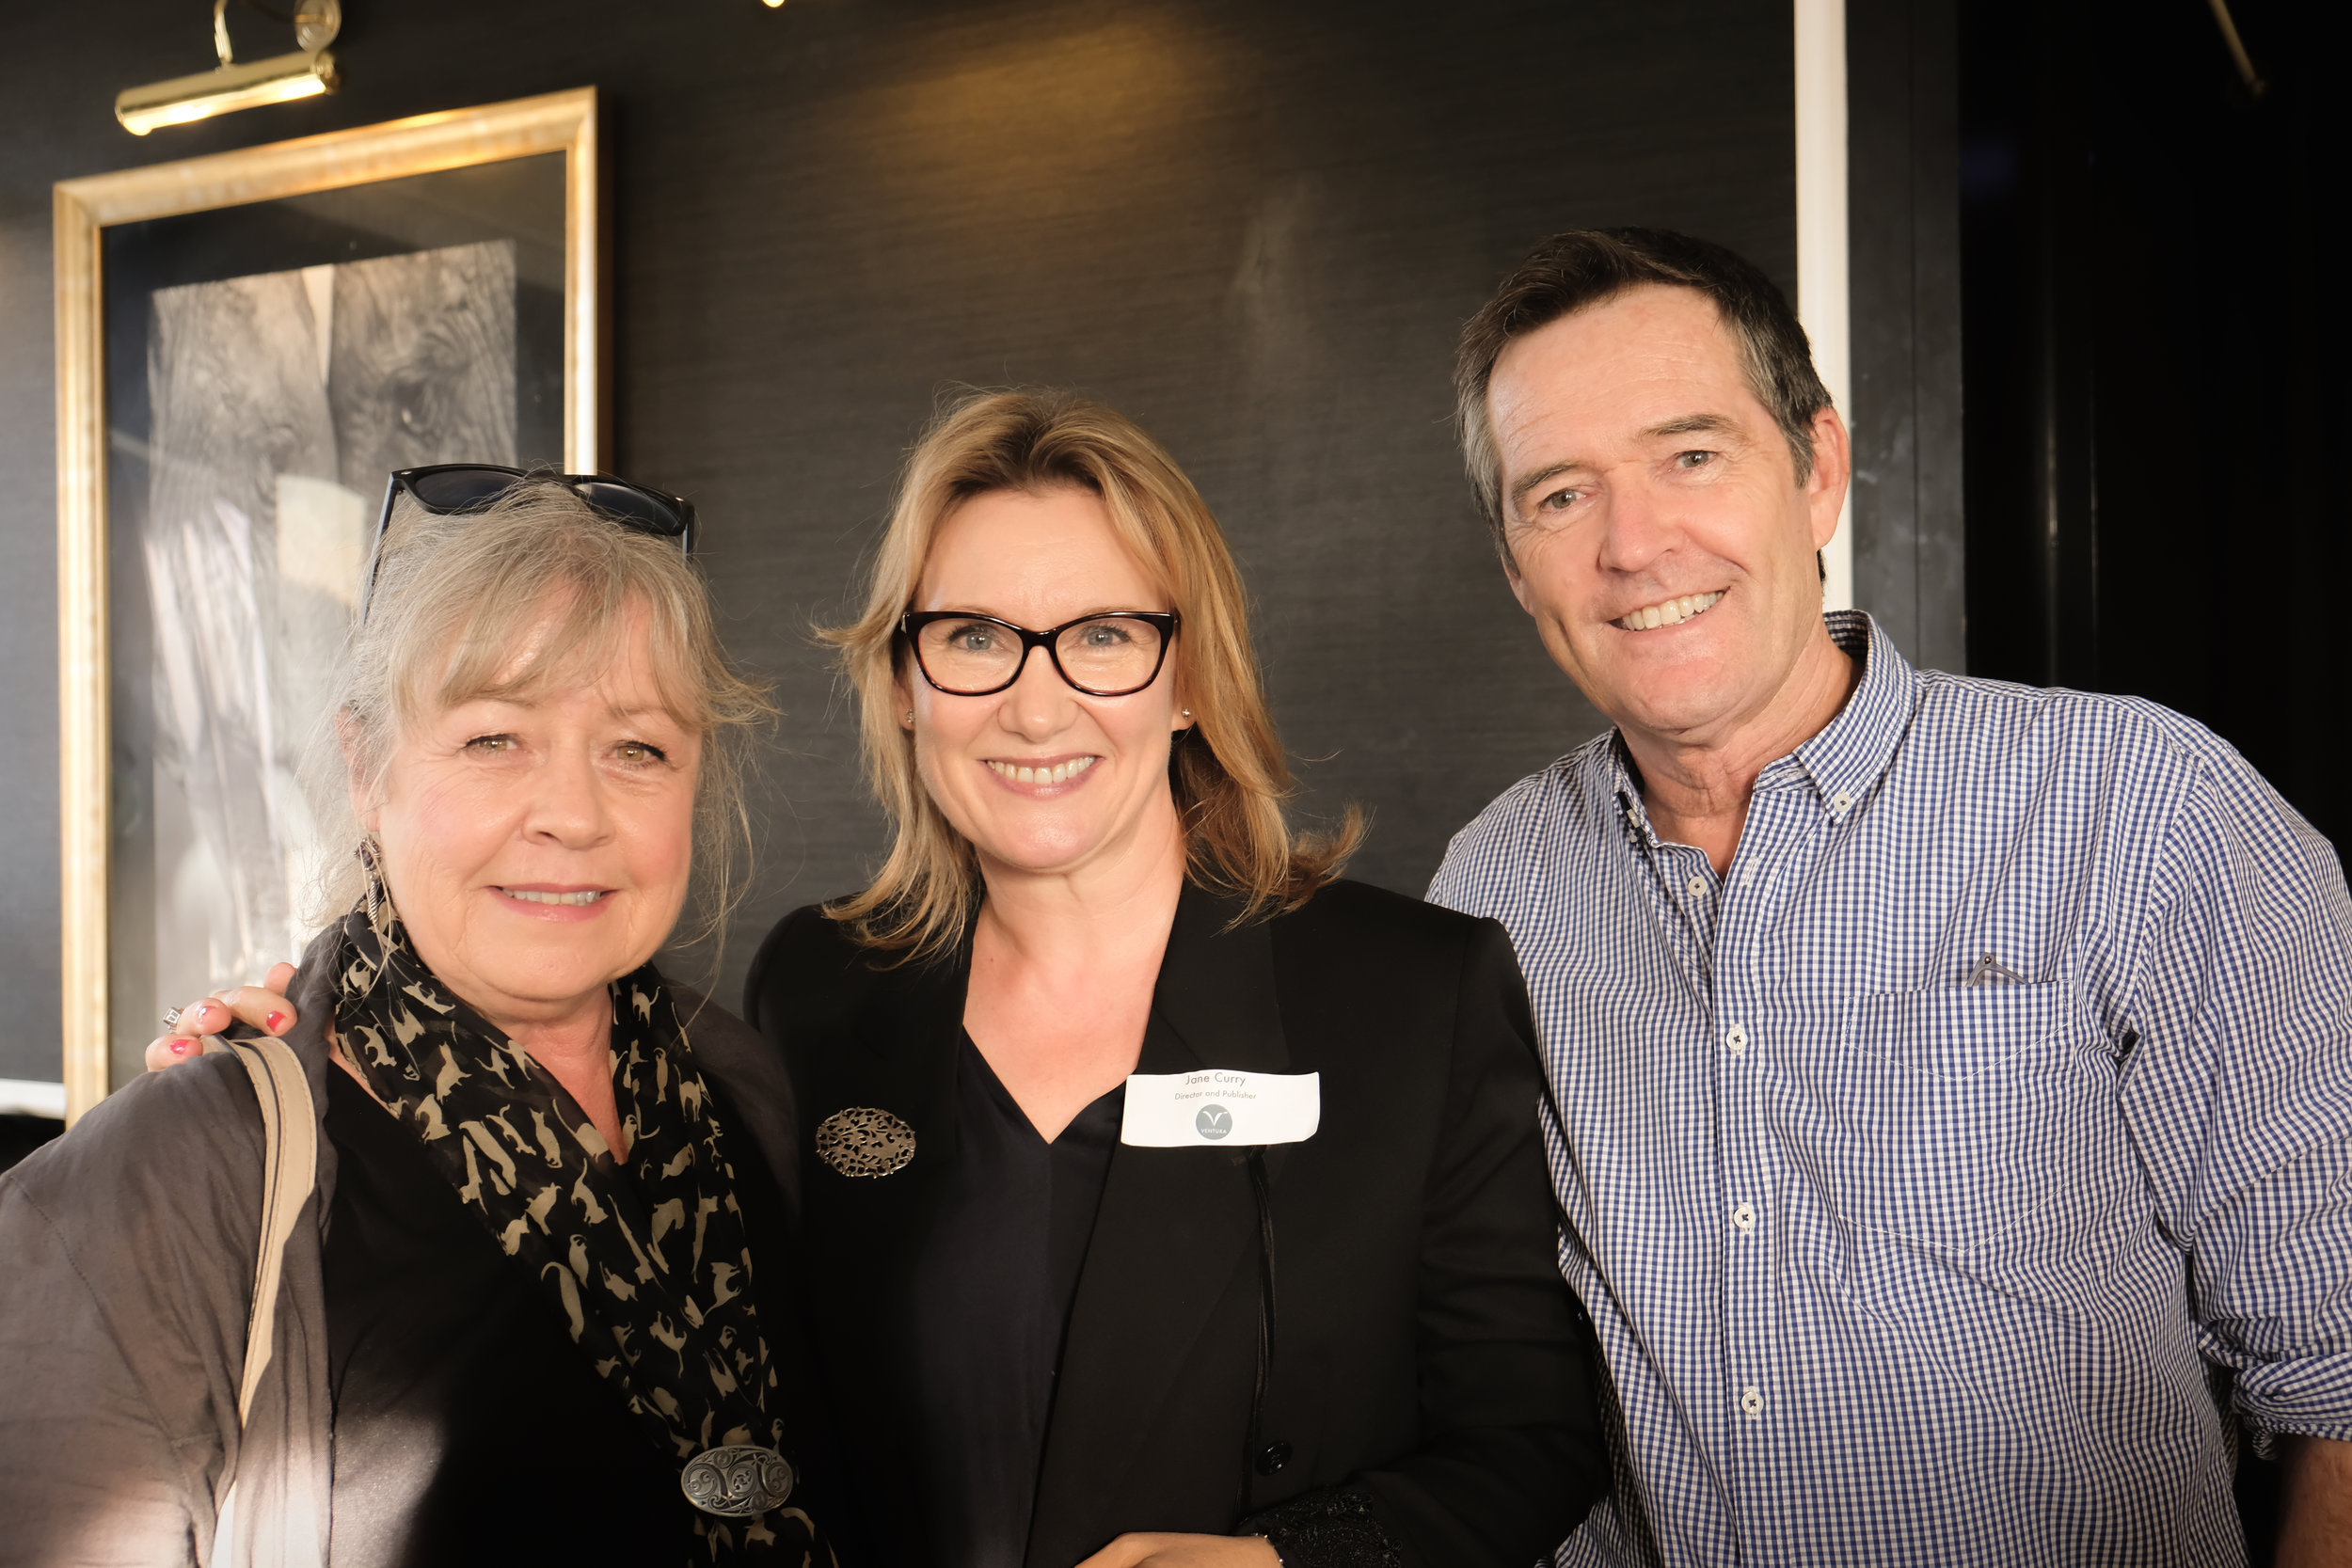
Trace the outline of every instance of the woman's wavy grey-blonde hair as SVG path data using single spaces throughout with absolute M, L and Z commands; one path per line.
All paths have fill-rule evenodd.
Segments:
M 753 747 L 774 713 L 766 688 L 736 670 L 722 650 L 705 580 L 675 543 L 631 530 L 597 511 L 559 481 L 521 483 L 481 512 L 435 515 L 404 498 L 386 534 L 363 624 L 352 632 L 327 716 L 312 743 L 307 771 L 330 850 L 319 880 L 318 920 L 340 919 L 364 894 L 351 790 L 374 800 L 402 740 L 429 714 L 478 698 L 519 695 L 588 677 L 616 658 L 637 606 L 648 614 L 652 673 L 668 714 L 702 740 L 694 824 L 694 914 L 678 935 L 691 942 L 718 934 L 740 893 L 752 841 L 743 791 Z
M 1173 743 L 1168 777 L 1186 839 L 1190 878 L 1240 898 L 1247 918 L 1295 908 L 1339 873 L 1363 834 L 1362 817 L 1351 807 L 1335 833 L 1295 833 L 1282 808 L 1295 787 L 1248 635 L 1247 600 L 1237 567 L 1211 510 L 1171 456 L 1129 419 L 1069 391 L 1047 389 L 972 392 L 945 408 L 910 454 L 890 520 L 872 565 L 863 611 L 853 623 L 818 633 L 834 647 L 862 708 L 862 744 L 868 778 L 896 832 L 892 847 L 871 885 L 826 908 L 862 944 L 915 958 L 941 953 L 960 940 L 982 892 L 976 853 L 922 785 L 912 736 L 898 723 L 895 687 L 908 674 L 898 624 L 912 605 L 939 528 L 960 504 L 983 494 L 1079 488 L 1099 497 L 1120 538 L 1164 586 L 1183 620 L 1168 664 L 1180 675 L 1196 724 Z

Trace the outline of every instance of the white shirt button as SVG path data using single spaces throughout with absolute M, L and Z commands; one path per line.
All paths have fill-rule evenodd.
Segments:
M 1732 1212 L 1731 1218 L 1736 1227 L 1744 1233 L 1753 1231 L 1756 1221 L 1756 1211 L 1751 1203 L 1743 1201 L 1738 1205 Z
M 1834 795 L 1831 801 L 1834 812 L 1842 815 L 1850 809 L 1853 802 L 1852 797 L 1848 793 L 1841 791 Z
M 1695 875 L 1691 878 L 1686 885 L 1689 894 L 1693 899 L 1705 897 L 1708 890 L 1704 879 Z
M 1728 1028 L 1724 1037 L 1725 1047 L 1735 1055 L 1742 1053 L 1749 1044 L 1748 1036 L 1743 1026 L 1733 1024 Z
M 1750 1385 L 1743 1391 L 1740 1399 L 1740 1406 L 1750 1420 L 1759 1420 L 1764 1403 L 1761 1394 L 1756 1386 Z

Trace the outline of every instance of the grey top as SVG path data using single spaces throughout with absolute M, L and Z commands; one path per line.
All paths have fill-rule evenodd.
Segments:
M 272 1354 L 242 1433 L 235 1416 L 261 1225 L 262 1127 L 250 1079 L 234 1056 L 222 1053 L 127 1084 L 46 1148 L 0 1177 L 0 1362 L 8 1373 L 0 1417 L 0 1565 L 250 1563 L 259 1568 L 324 1568 L 327 1545 L 330 1430 L 321 1219 L 332 1207 L 335 1153 L 324 1132 L 329 982 L 315 942 L 290 991 L 302 1020 L 286 1038 L 303 1062 L 321 1127 L 317 1185 L 283 1257 Z M 678 987 L 678 1009 L 699 1069 L 726 1094 L 771 1170 L 788 1184 L 797 1168 L 789 1084 L 779 1053 L 739 1020 Z M 216 1531 L 217 1508 L 240 1477 L 234 1518 Z

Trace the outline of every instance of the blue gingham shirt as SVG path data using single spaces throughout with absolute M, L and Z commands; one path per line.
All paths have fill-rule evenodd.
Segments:
M 2334 854 L 2225 743 L 2156 705 L 1914 671 L 1864 615 L 1837 613 L 1831 633 L 1866 669 L 1841 716 L 1759 776 L 1729 875 L 1653 832 L 1622 748 L 1607 735 L 1511 788 L 1454 839 L 1429 896 L 1509 928 L 1530 985 L 1549 1076 L 1548 1150 L 1564 1217 L 1562 1268 L 1591 1311 L 1609 1372 L 1616 1486 L 1558 1556 L 1560 1564 L 2234 1564 L 2245 1557 L 2230 1487 L 2240 1431 L 2352 1438 L 2352 907 Z

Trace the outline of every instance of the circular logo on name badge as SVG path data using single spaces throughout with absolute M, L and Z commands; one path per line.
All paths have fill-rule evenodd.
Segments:
M 1201 1107 L 1196 1117 L 1196 1130 L 1204 1139 L 1218 1140 L 1229 1135 L 1232 1129 L 1232 1119 L 1230 1111 L 1218 1103 L 1209 1102 Z

